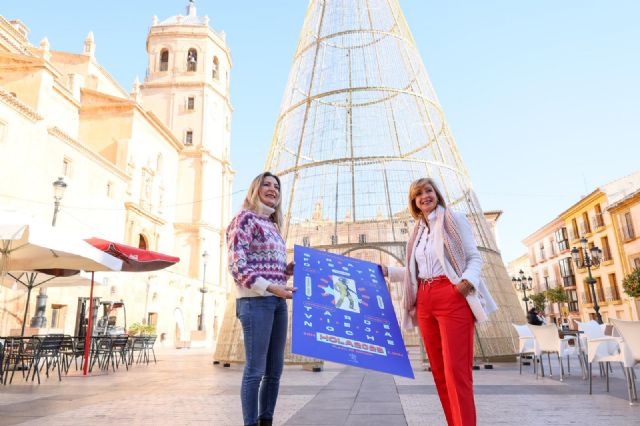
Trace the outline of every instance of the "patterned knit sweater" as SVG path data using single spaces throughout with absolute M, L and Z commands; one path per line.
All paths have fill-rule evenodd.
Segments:
M 235 281 L 237 298 L 273 295 L 265 290 L 270 284 L 285 285 L 287 281 L 286 268 L 286 247 L 284 241 L 275 225 L 268 216 L 256 213 L 250 210 L 241 210 L 232 220 L 227 229 L 226 236 L 228 248 L 229 270 Z

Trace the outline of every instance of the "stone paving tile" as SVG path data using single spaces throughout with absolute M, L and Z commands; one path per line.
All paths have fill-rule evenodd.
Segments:
M 302 410 L 298 412 L 290 418 L 288 420 L 285 424 L 288 426 L 311 425 L 333 425 L 331 426 L 343 425 L 350 413 L 350 409 L 336 409 L 326 408 L 322 410 Z
M 350 413 L 350 415 L 372 414 L 373 415 L 386 415 L 384 414 L 393 415 L 404 415 L 403 407 L 399 401 L 397 402 L 377 402 L 373 403 L 369 402 L 358 402 L 354 403 Z
M 114 424 L 161 426 L 198 425 L 235 426 L 242 424 L 239 394 L 242 365 L 233 365 L 230 369 L 211 365 L 211 354 L 203 350 L 157 351 L 159 360 L 155 365 L 136 365 L 131 370 L 88 377 L 68 376 L 60 383 L 55 379 L 43 380 L 42 385 L 26 384 L 16 377 L 12 385 L 0 386 L 0 425 L 43 425 L 64 426 Z M 287 366 L 283 376 L 274 425 L 402 425 L 439 426 L 445 423 L 431 374 L 421 370 L 417 364 L 415 380 L 327 363 L 321 373 L 308 372 L 297 366 Z M 494 364 L 495 369 L 474 371 L 474 379 L 479 425 L 564 425 L 583 424 L 624 426 L 640 424 L 640 405 L 629 406 L 621 369 L 615 365 L 611 380 L 611 393 L 604 392 L 604 379 L 594 376 L 594 395 L 587 395 L 588 386 L 577 370 L 562 383 L 557 376 L 536 379 L 528 367 L 519 376 L 517 364 Z
M 394 426 L 407 426 L 407 422 L 404 415 L 371 415 L 367 416 L 359 415 L 350 415 L 347 420 L 344 424 L 346 426 L 371 426 L 375 425 Z
M 324 398 L 316 396 L 304 406 L 305 409 L 321 411 L 325 409 L 351 409 L 354 403 L 352 398 Z
M 397 391 L 395 392 L 384 391 L 378 392 L 372 392 L 368 391 L 366 392 L 359 392 L 357 400 L 360 402 L 375 403 L 398 402 L 398 396 Z

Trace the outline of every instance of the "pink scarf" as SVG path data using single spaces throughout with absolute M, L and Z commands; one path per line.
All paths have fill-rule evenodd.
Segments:
M 434 228 L 441 225 L 445 256 L 457 275 L 461 277 L 466 267 L 466 256 L 461 236 L 450 209 L 438 206 L 436 209 L 436 218 L 431 225 L 431 232 L 439 232 Z M 412 233 L 407 243 L 406 250 L 405 275 L 403 297 L 403 304 L 405 311 L 405 315 L 411 316 L 415 325 L 415 307 L 417 294 L 417 290 L 414 286 L 410 276 L 410 270 L 409 266 L 420 226 L 420 222 L 424 219 L 417 220 Z

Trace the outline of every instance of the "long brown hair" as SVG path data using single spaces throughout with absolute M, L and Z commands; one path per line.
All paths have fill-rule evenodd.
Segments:
M 421 178 L 411 183 L 409 190 L 408 197 L 408 208 L 411 215 L 414 219 L 422 218 L 422 212 L 415 203 L 415 199 L 419 190 L 424 188 L 428 185 L 432 186 L 437 196 L 437 204 L 442 206 L 446 208 L 446 203 L 442 194 L 435 182 L 432 178 Z
M 281 202 L 282 198 L 281 193 L 281 185 L 279 177 L 267 171 L 256 176 L 251 183 L 242 206 L 243 209 L 247 209 L 257 213 L 260 211 L 259 207 L 259 202 L 261 202 L 259 195 L 260 188 L 265 178 L 272 177 L 276 180 L 279 187 L 280 187 L 278 200 L 274 206 L 275 212 L 270 217 L 272 221 L 276 224 L 280 230 L 282 226 L 283 218 L 281 207 Z

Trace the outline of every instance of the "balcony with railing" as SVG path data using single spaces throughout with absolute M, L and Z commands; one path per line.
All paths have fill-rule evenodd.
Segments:
M 595 216 L 591 217 L 591 227 L 594 231 L 598 231 L 602 230 L 605 226 L 602 214 L 596 214 Z
M 609 246 L 603 246 L 602 251 L 602 261 L 603 263 L 612 260 L 612 255 L 611 250 Z
M 540 248 L 538 255 L 538 259 L 539 263 L 546 261 L 546 257 L 545 253 L 544 248 Z
M 558 286 L 558 282 L 553 278 L 546 277 L 545 287 L 548 286 L 549 290 Z M 546 291 L 546 288 L 545 289 Z
M 578 302 L 576 301 L 572 301 L 568 302 L 568 310 L 571 312 L 578 312 L 579 310 Z
M 592 302 L 591 298 L 589 297 L 588 296 L 586 292 L 581 292 L 580 295 L 580 300 L 583 305 L 586 305 L 591 306 Z
M 564 287 L 574 287 L 576 284 L 576 280 L 574 275 L 569 275 L 567 276 L 563 276 L 562 278 L 562 282 Z
M 621 227 L 622 237 L 623 241 L 626 242 L 635 239 L 636 237 L 633 227 L 630 226 L 626 224 Z
M 581 236 L 590 236 L 592 232 L 591 227 L 590 229 L 589 222 L 584 221 L 586 222 L 582 222 L 579 226 L 579 231 Z
M 611 288 L 606 288 L 605 291 L 605 300 L 608 302 L 616 302 L 620 301 L 620 297 L 619 293 L 617 289 Z
M 603 287 L 600 285 L 596 285 L 596 288 L 595 288 L 597 295 L 598 301 L 601 302 L 607 301 Z
M 580 236 L 578 231 L 572 228 L 569 228 L 568 230 L 569 240 L 572 242 L 574 242 L 580 239 Z

